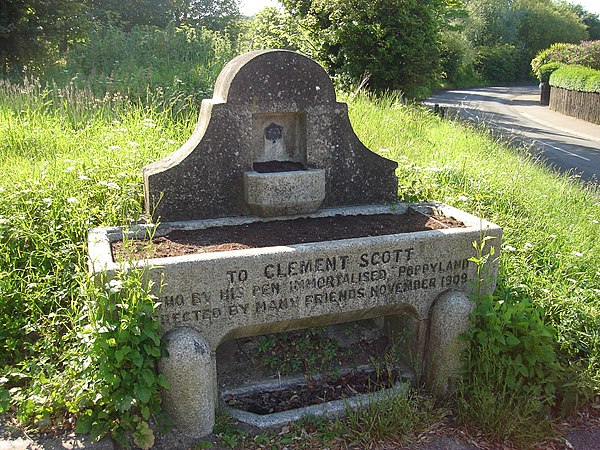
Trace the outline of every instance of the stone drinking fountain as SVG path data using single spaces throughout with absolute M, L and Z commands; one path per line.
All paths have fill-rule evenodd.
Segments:
M 315 62 L 299 54 L 282 50 L 254 51 L 234 58 L 219 74 L 212 99 L 203 101 L 197 127 L 188 141 L 171 155 L 144 168 L 145 210 L 160 225 L 144 224 L 125 229 L 117 227 L 91 230 L 88 236 L 91 272 L 113 276 L 119 271 L 141 266 L 150 268 L 147 274 L 162 305 L 155 315 L 162 325 L 169 356 L 162 359 L 158 368 L 168 379 L 172 388 L 164 392 L 163 405 L 181 431 L 199 436 L 212 432 L 219 393 L 216 366 L 216 347 L 231 339 L 367 319 L 384 317 L 387 331 L 409 327 L 417 375 L 435 393 L 445 395 L 459 371 L 460 334 L 466 329 L 472 304 L 467 297 L 478 277 L 476 265 L 468 260 L 474 255 L 473 242 L 481 239 L 482 234 L 496 238 L 487 242 L 499 254 L 501 228 L 491 223 L 446 205 L 397 203 L 396 163 L 368 150 L 354 134 L 345 104 L 337 102 L 333 84 L 325 71 Z M 340 217 L 402 220 L 417 216 L 440 225 L 436 229 L 420 228 L 412 232 L 369 233 L 306 242 L 294 241 L 293 232 L 286 243 L 252 248 L 161 257 L 146 256 L 132 263 L 115 260 L 111 246 L 127 239 L 168 237 L 176 232 L 205 233 L 268 224 L 282 227 L 300 216 L 319 225 Z M 487 293 L 494 289 L 497 266 L 495 262 L 488 268 L 493 280 L 484 287 Z M 443 218 L 452 217 L 459 226 L 446 226 Z

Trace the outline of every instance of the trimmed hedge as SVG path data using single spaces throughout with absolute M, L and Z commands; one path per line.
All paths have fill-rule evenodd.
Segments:
M 552 72 L 549 78 L 549 82 L 550 86 L 564 89 L 574 91 L 593 93 L 600 93 L 600 70 L 595 70 L 587 67 L 575 65 L 565 65 Z
M 553 44 L 548 48 L 540 51 L 531 62 L 532 72 L 541 80 L 540 68 L 549 63 L 559 63 L 571 65 L 579 65 L 598 70 L 600 70 L 600 40 L 594 41 L 584 41 L 579 44 L 563 43 L 557 43 Z

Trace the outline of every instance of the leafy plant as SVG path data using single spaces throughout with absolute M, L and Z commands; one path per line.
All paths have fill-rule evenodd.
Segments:
M 281 374 L 306 373 L 310 374 L 321 371 L 330 371 L 339 364 L 338 354 L 343 351 L 336 340 L 326 335 L 322 327 L 316 327 L 300 331 L 262 336 L 258 339 L 257 348 L 257 353 L 261 364 L 267 369 Z
M 81 332 L 82 340 L 87 349 L 87 360 L 84 364 L 83 382 L 79 385 L 73 400 L 74 412 L 80 412 L 75 431 L 81 433 L 89 433 L 97 439 L 108 432 L 121 443 L 126 443 L 125 432 L 133 432 L 134 443 L 143 448 L 151 448 L 153 441 L 153 434 L 147 423 L 151 416 L 159 412 L 160 400 L 160 390 L 169 387 L 164 376 L 156 374 L 156 363 L 164 353 L 161 349 L 159 324 L 152 317 L 156 304 L 153 296 L 149 294 L 149 287 L 145 281 L 144 274 L 141 270 L 132 274 L 122 274 L 99 287 L 90 288 L 87 312 L 89 323 Z
M 536 75 L 540 81 L 548 82 L 550 77 L 555 70 L 559 69 L 562 65 L 562 63 L 556 62 L 551 62 L 541 66 L 538 71 Z
M 582 66 L 572 65 L 563 65 L 552 72 L 549 78 L 550 85 L 556 87 L 574 91 L 600 93 L 600 70 L 596 70 Z
M 513 291 L 506 291 L 500 299 L 491 294 L 484 294 L 482 287 L 486 281 L 485 272 L 493 253 L 484 253 L 488 238 L 484 237 L 480 242 L 473 242 L 477 254 L 469 260 L 477 265 L 479 275 L 474 297 L 476 305 L 471 317 L 472 324 L 465 336 L 470 345 L 465 354 L 463 382 L 458 397 L 458 416 L 464 422 L 475 423 L 494 439 L 510 438 L 521 445 L 533 442 L 550 433 L 549 423 L 545 418 L 556 401 L 556 392 L 562 370 L 555 351 L 556 345 L 556 331 L 544 321 L 545 312 L 542 307 L 533 304 L 528 297 Z

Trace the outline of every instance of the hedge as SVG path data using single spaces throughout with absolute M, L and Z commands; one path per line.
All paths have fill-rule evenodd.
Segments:
M 550 76 L 549 81 L 550 86 L 567 90 L 592 93 L 600 93 L 600 70 L 596 70 L 582 66 L 574 65 L 565 65 L 555 70 Z

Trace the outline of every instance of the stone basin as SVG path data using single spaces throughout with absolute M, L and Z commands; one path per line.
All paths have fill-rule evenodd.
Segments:
M 464 227 L 290 245 L 206 253 L 122 262 L 114 262 L 110 243 L 124 239 L 143 239 L 150 235 L 157 237 L 165 235 L 174 230 L 193 230 L 271 220 L 284 221 L 291 218 L 281 217 L 268 219 L 246 216 L 179 222 L 121 227 L 98 228 L 90 230 L 88 238 L 90 269 L 95 276 L 105 272 L 109 278 L 135 267 L 149 267 L 148 277 L 153 281 L 153 290 L 162 305 L 156 316 L 165 332 L 182 326 L 194 328 L 203 335 L 214 350 L 223 340 L 244 337 L 333 323 L 331 315 L 335 315 L 337 323 L 383 315 L 388 310 L 401 309 L 409 311 L 421 320 L 427 320 L 433 302 L 438 295 L 448 290 L 472 291 L 471 282 L 476 280 L 477 266 L 468 259 L 474 255 L 473 243 L 484 235 L 495 237 L 489 241 L 498 256 L 502 228 L 487 221 L 447 205 L 432 203 L 414 204 L 376 205 L 324 209 L 304 217 L 393 213 L 400 216 L 410 208 L 426 213 L 450 216 L 464 223 Z M 497 269 L 497 262 L 493 262 L 488 269 L 492 275 Z M 487 291 L 493 291 L 495 284 L 488 284 Z
M 296 171 L 261 173 L 254 171 L 244 172 L 244 191 L 246 203 L 254 215 L 261 217 L 285 216 L 311 213 L 317 210 L 325 198 L 325 171 L 321 169 L 308 169 Z
M 399 324 L 408 324 L 414 351 L 413 357 L 428 386 L 435 392 L 445 392 L 459 368 L 457 336 L 466 329 L 471 303 L 467 298 L 477 279 L 477 266 L 469 260 L 474 254 L 473 242 L 485 236 L 494 237 L 486 245 L 495 247 L 495 255 L 499 255 L 501 227 L 447 205 L 429 203 L 381 205 L 322 209 L 305 217 L 393 213 L 400 217 L 410 208 L 425 214 L 450 216 L 464 223 L 464 227 L 279 246 L 196 254 L 115 263 L 111 251 L 111 243 L 127 238 L 131 239 L 165 235 L 174 230 L 193 230 L 263 221 L 287 220 L 291 217 L 263 218 L 244 216 L 136 226 L 126 229 L 119 227 L 91 229 L 88 241 L 91 271 L 95 276 L 105 272 L 109 278 L 135 267 L 152 268 L 146 273 L 161 304 L 156 314 L 166 336 L 171 357 L 163 358 L 160 369 L 171 382 L 172 388 L 165 396 L 165 407 L 184 432 L 196 435 L 207 434 L 212 428 L 217 401 L 216 350 L 221 343 L 233 339 L 378 317 L 405 317 Z M 491 293 L 496 285 L 497 258 L 487 267 L 491 280 L 482 291 Z

